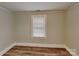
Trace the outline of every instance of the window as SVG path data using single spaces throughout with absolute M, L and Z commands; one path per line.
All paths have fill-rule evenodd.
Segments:
M 32 36 L 35 37 L 45 37 L 45 19 L 46 19 L 45 15 L 32 15 Z

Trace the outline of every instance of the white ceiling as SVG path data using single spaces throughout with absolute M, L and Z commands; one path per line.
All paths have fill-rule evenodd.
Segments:
M 13 11 L 29 11 L 42 10 L 62 10 L 66 9 L 76 3 L 74 2 L 0 2 L 0 6 L 7 8 Z

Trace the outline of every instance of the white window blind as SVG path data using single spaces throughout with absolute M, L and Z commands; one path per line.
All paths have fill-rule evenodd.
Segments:
M 32 28 L 33 26 L 32 30 L 33 32 L 32 33 L 33 37 L 45 37 L 45 15 L 32 15 Z

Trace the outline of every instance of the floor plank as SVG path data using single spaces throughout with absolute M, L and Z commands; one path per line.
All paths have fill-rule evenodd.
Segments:
M 64 48 L 51 48 L 43 47 L 39 47 L 25 46 L 14 46 L 13 48 L 8 51 L 8 52 L 3 55 L 4 56 L 71 56 L 71 54 Z

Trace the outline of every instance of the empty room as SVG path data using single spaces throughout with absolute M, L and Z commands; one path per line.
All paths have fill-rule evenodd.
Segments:
M 0 2 L 0 56 L 78 56 L 79 54 L 79 23 L 79 3 L 77 2 Z

